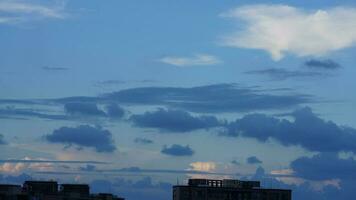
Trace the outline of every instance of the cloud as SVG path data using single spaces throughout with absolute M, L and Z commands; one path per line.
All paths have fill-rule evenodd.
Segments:
M 99 106 L 115 104 L 126 105 L 164 106 L 174 110 L 184 110 L 199 113 L 249 112 L 259 110 L 280 110 L 292 108 L 302 104 L 316 102 L 313 96 L 304 94 L 297 94 L 291 89 L 280 88 L 272 89 L 264 89 L 260 87 L 243 87 L 236 84 L 217 84 L 213 85 L 207 85 L 195 87 L 141 87 L 126 89 L 97 96 L 76 96 L 54 99 L 21 100 L 11 99 L 1 99 L 0 104 L 7 104 L 32 106 L 29 108 L 16 108 L 14 107 L 0 108 L 0 117 L 16 117 L 20 116 L 31 117 L 36 117 L 45 119 L 70 120 L 75 120 L 78 115 L 53 115 L 50 111 L 45 113 L 33 109 L 34 106 L 51 105 L 55 106 L 62 105 L 68 109 L 68 113 L 96 114 L 96 116 L 102 115 L 106 117 L 114 116 L 119 117 L 122 110 L 121 106 L 116 109 L 112 106 L 104 106 L 105 113 Z
M 66 103 L 64 106 L 66 112 L 72 115 L 76 115 L 91 116 L 106 116 L 105 112 L 102 112 L 104 111 L 98 109 L 97 105 L 93 103 L 73 102 L 69 102 L 71 103 Z
M 0 135 L 0 145 L 4 145 L 8 143 L 6 142 L 3 135 L 1 133 Z
M 260 160 L 255 156 L 250 156 L 252 157 L 248 157 L 246 160 L 247 163 L 250 164 L 262 164 L 262 161 Z
M 11 107 L 10 106 L 5 108 L 0 108 L 0 117 L 9 118 L 18 118 L 19 116 L 22 117 L 35 117 L 43 119 L 58 120 L 67 120 L 68 118 L 67 116 L 63 115 L 56 115 L 43 113 L 38 111 L 34 109 L 19 108 Z
M 165 182 L 155 182 L 149 177 L 144 177 L 135 181 L 119 178 L 109 181 L 107 179 L 99 180 L 101 179 L 93 180 L 90 184 L 91 190 L 95 193 L 111 193 L 118 194 L 126 199 L 139 200 L 139 199 L 158 200 L 166 200 L 171 198 L 172 194 L 172 184 Z
M 5 183 L 12 184 L 16 184 L 21 185 L 25 182 L 23 181 L 32 180 L 33 180 L 33 178 L 27 174 L 21 173 L 23 174 L 21 174 L 14 176 L 13 175 L 3 176 L 0 175 L 0 182 Z
M 83 167 L 79 167 L 79 170 L 82 171 L 92 172 L 96 170 L 96 166 L 95 165 L 87 164 L 87 165 Z
M 25 170 L 35 171 L 54 170 L 55 165 L 54 167 L 53 163 L 49 162 L 5 162 L 1 165 L 0 166 L 0 172 L 7 173 L 19 173 Z M 31 158 L 26 157 L 24 160 L 32 161 L 31 160 Z
M 102 81 L 99 81 L 95 83 L 94 84 L 95 87 L 105 88 L 106 87 L 111 87 L 124 84 L 128 82 L 127 81 L 119 80 L 106 80 Z
M 216 164 L 215 162 L 192 162 L 194 163 L 190 163 L 191 170 L 197 171 L 210 172 L 214 171 L 215 170 L 217 165 Z
M 127 89 L 116 92 L 105 94 L 98 99 L 87 97 L 74 97 L 56 100 L 59 101 L 91 101 L 100 100 L 113 101 L 130 104 L 153 105 L 163 105 L 175 108 L 182 109 L 194 112 L 207 113 L 235 112 L 271 109 L 281 109 L 293 107 L 305 103 L 309 103 L 313 101 L 311 96 L 298 94 L 290 94 L 286 95 L 280 94 L 266 94 L 266 91 L 262 90 L 257 90 L 250 87 L 240 87 L 235 84 L 216 84 L 197 87 L 186 88 L 178 87 L 146 87 Z
M 189 145 L 184 146 L 177 144 L 173 144 L 172 146 L 168 147 L 165 145 L 161 151 L 161 153 L 172 156 L 191 156 L 195 153 L 194 152 L 189 146 Z
M 315 69 L 320 69 L 333 70 L 341 68 L 341 66 L 337 63 L 334 61 L 329 59 L 325 60 L 320 60 L 313 59 L 309 60 L 304 63 L 307 67 Z
M 233 160 L 232 159 L 231 164 L 236 165 L 241 165 L 241 163 L 240 162 L 236 160 Z
M 118 119 L 124 117 L 125 113 L 125 110 L 121 107 L 114 103 L 110 103 L 112 104 L 106 105 L 106 107 L 107 115 L 111 118 L 116 118 Z
M 245 74 L 258 75 L 264 75 L 268 76 L 273 80 L 285 80 L 291 78 L 297 78 L 318 77 L 327 76 L 327 74 L 318 72 L 304 71 L 297 70 L 291 71 L 293 70 L 288 70 L 281 68 L 267 68 L 269 69 L 258 70 L 254 70 L 245 72 Z
M 14 1 L 6 0 L 1 2 L 0 3 L 0 24 L 13 24 L 42 19 L 63 19 L 68 15 L 64 12 L 65 2 L 63 1 L 56 1 L 56 4 L 50 6 L 48 5 L 36 4 L 23 1 Z
M 38 159 L 34 159 L 26 158 L 24 159 L 10 159 L 0 160 L 0 163 L 51 163 L 56 164 L 60 163 L 71 164 L 109 164 L 106 162 L 97 161 L 83 160 L 54 160 Z
M 272 117 L 262 114 L 252 114 L 246 115 L 242 118 L 230 123 L 227 127 L 227 131 L 223 133 L 223 135 L 234 136 L 241 136 L 255 138 L 261 142 L 265 142 L 270 139 L 274 139 L 278 141 L 283 145 L 287 146 L 294 145 L 299 145 L 311 151 L 326 152 L 332 152 L 347 151 L 356 152 L 356 130 L 352 128 L 340 126 L 331 121 L 325 121 L 314 114 L 310 108 L 306 107 L 295 111 L 289 115 L 294 118 L 294 121 Z
M 89 102 L 85 101 L 81 102 L 80 101 L 76 102 L 69 101 L 63 103 L 64 109 L 66 114 L 52 114 L 53 110 L 36 109 L 34 105 L 43 105 L 47 106 L 54 100 L 38 100 L 37 102 L 33 102 L 30 100 L 24 102 L 20 101 L 12 100 L 5 100 L 0 103 L 9 104 L 18 104 L 31 105 L 31 108 L 17 108 L 14 106 L 7 106 L 4 108 L 0 108 L 0 118 L 22 119 L 35 118 L 54 120 L 70 120 L 74 121 L 83 119 L 85 117 L 105 117 L 113 119 L 119 119 L 123 117 L 125 113 L 124 109 L 114 103 L 108 104 L 105 107 L 105 112 L 99 108 L 95 102 Z M 59 106 L 57 105 L 50 104 L 55 106 Z
M 280 60 L 287 54 L 293 54 L 299 56 L 321 56 L 334 51 L 354 46 L 356 41 L 356 9 L 349 7 L 336 7 L 328 9 L 310 10 L 305 10 L 286 5 L 266 5 L 262 4 L 258 5 L 251 5 L 239 7 L 222 14 L 223 17 L 232 18 L 245 23 L 245 27 L 223 38 L 223 45 L 240 48 L 259 49 L 269 52 L 274 60 Z
M 70 69 L 66 67 L 57 67 L 49 66 L 45 66 L 41 68 L 44 70 L 49 71 L 65 71 Z
M 18 173 L 25 169 L 26 167 L 27 166 L 23 163 L 18 163 L 14 164 L 10 163 L 5 163 L 2 165 L 0 165 L 0 172 L 5 173 Z
M 102 95 L 90 97 L 88 96 L 76 96 L 54 99 L 32 100 L 1 99 L 0 103 L 5 104 L 47 105 L 74 103 L 72 102 L 91 104 L 104 105 L 109 103 L 118 103 L 121 105 L 143 105 L 166 106 L 173 109 L 180 109 L 200 113 L 246 112 L 258 110 L 285 109 L 295 107 L 302 104 L 315 102 L 314 98 L 310 95 L 293 93 L 293 90 L 289 89 L 287 93 L 283 93 L 287 89 L 264 89 L 260 87 L 243 87 L 237 84 L 215 84 L 193 87 L 140 87 L 121 90 L 116 92 L 106 93 Z
M 146 112 L 141 115 L 132 115 L 130 119 L 134 124 L 136 126 L 140 127 L 153 128 L 157 128 L 163 131 L 174 132 L 186 132 L 195 130 L 200 129 L 207 129 L 213 127 L 219 126 L 220 124 L 216 117 L 210 116 L 205 116 L 195 117 L 191 115 L 187 112 L 178 110 L 166 110 L 161 108 L 153 112 Z
M 143 173 L 150 174 L 158 173 L 161 174 L 187 174 L 206 175 L 231 175 L 233 174 L 215 172 L 211 171 L 204 171 L 196 169 L 193 169 L 191 165 L 191 168 L 182 170 L 176 169 L 143 169 L 139 167 L 132 167 L 117 169 L 109 169 L 95 170 L 99 173 L 105 173 L 103 172 L 113 173 L 121 173 L 123 172 L 128 173 L 132 173 L 139 174 L 137 173 L 145 174 Z
M 62 127 L 58 129 L 54 130 L 52 134 L 46 135 L 44 137 L 48 142 L 55 143 L 61 143 L 67 145 L 77 145 L 80 147 L 90 147 L 94 148 L 98 152 L 112 152 L 116 150 L 116 147 L 113 140 L 112 135 L 108 130 L 105 130 L 100 127 L 94 127 L 86 125 L 81 125 L 75 128 L 69 127 Z
M 338 179 L 347 180 L 351 179 L 351 180 L 356 178 L 356 161 L 352 157 L 346 158 L 341 158 L 335 153 L 321 153 L 309 158 L 310 157 L 302 157 L 297 159 L 291 163 L 291 167 L 293 170 L 295 175 L 306 179 L 313 180 L 325 180 Z
M 135 138 L 134 142 L 136 143 L 143 144 L 151 144 L 154 142 L 152 140 L 145 138 Z
M 181 67 L 194 66 L 213 65 L 219 64 L 223 62 L 218 58 L 216 56 L 205 54 L 197 54 L 192 57 L 181 57 L 169 56 L 159 59 L 160 62 L 176 66 Z

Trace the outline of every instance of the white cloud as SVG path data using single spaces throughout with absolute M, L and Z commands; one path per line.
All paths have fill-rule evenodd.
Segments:
M 196 54 L 192 57 L 183 57 L 169 56 L 159 59 L 159 61 L 164 63 L 181 67 L 190 66 L 196 66 L 201 65 L 199 66 L 206 65 L 213 65 L 218 64 L 222 62 L 220 59 L 215 56 L 206 54 Z
M 272 175 L 283 176 L 293 175 L 294 173 L 293 169 L 283 169 L 279 170 L 273 170 L 269 173 Z
M 5 162 L 4 164 L 0 165 L 0 172 L 3 173 L 10 173 L 8 174 L 17 173 L 21 173 L 27 170 L 34 171 L 50 171 L 54 169 L 55 167 L 56 166 L 52 163 L 29 163 L 21 162 L 13 163 Z M 33 159 L 29 157 L 26 157 L 22 160 L 29 160 L 27 161 L 36 160 L 46 160 L 42 158 L 34 159 Z
M 27 166 L 23 163 L 18 163 L 14 164 L 10 163 L 5 163 L 2 165 L 0 165 L 0 172 L 5 173 L 18 173 L 25 169 Z
M 26 2 L 22 1 L 13 1 L 8 0 L 0 2 L 0 24 L 12 24 L 17 23 L 24 22 L 36 19 L 53 18 L 58 19 L 62 19 L 66 17 L 66 15 L 63 11 L 65 5 L 64 1 L 56 1 L 56 4 L 51 6 Z
M 246 26 L 239 30 L 223 38 L 222 44 L 228 46 L 242 48 L 261 49 L 269 52 L 274 60 L 281 60 L 286 53 L 294 54 L 298 56 L 321 56 L 331 52 L 356 45 L 356 8 L 339 7 L 323 10 L 308 11 L 285 5 L 251 5 L 237 8 L 222 14 L 222 16 L 232 18 L 244 22 Z
M 192 167 L 188 170 L 200 171 L 205 172 L 213 172 L 216 168 L 216 163 L 212 162 L 192 162 L 194 163 L 190 163 L 190 167 Z

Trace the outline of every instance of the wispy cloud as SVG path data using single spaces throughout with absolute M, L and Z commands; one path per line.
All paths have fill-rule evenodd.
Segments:
M 65 71 L 70 69 L 66 67 L 59 67 L 49 66 L 45 66 L 41 68 L 44 70 L 49 71 Z
M 223 62 L 218 58 L 216 56 L 205 54 L 195 54 L 194 56 L 190 57 L 185 57 L 169 56 L 159 59 L 160 62 L 176 66 L 180 67 L 193 66 L 194 66 L 215 65 Z
M 309 67 L 310 68 L 318 69 L 333 70 L 341 68 L 341 65 L 332 60 L 329 59 L 325 60 L 320 60 L 312 59 L 305 62 L 305 66 Z
M 10 159 L 0 160 L 0 163 L 51 163 L 55 164 L 59 163 L 66 164 L 109 164 L 106 162 L 96 161 L 84 160 L 86 161 L 78 160 L 54 160 L 38 159 L 34 159 L 26 158 L 24 159 Z
M 269 69 L 258 70 L 254 70 L 245 72 L 245 74 L 256 75 L 262 75 L 270 77 L 273 80 L 285 80 L 291 78 L 304 78 L 321 77 L 325 77 L 329 75 L 324 73 L 311 71 L 292 70 L 288 70 L 281 68 L 267 68 Z
M 269 52 L 274 60 L 281 60 L 287 52 L 298 56 L 320 56 L 336 50 L 354 46 L 356 41 L 356 8 L 337 7 L 324 10 L 319 10 L 309 11 L 285 5 L 249 5 L 234 9 L 222 14 L 222 16 L 245 22 L 245 27 L 238 31 L 225 37 L 222 41 L 223 45 L 240 48 L 259 49 Z
M 0 3 L 0 24 L 12 24 L 24 22 L 33 20 L 38 19 L 44 19 L 48 18 L 57 19 L 63 19 L 68 15 L 64 12 L 65 2 L 63 1 L 56 1 L 56 3 L 52 5 L 48 5 L 31 3 L 27 1 L 12 1 L 6 0 L 1 2 Z

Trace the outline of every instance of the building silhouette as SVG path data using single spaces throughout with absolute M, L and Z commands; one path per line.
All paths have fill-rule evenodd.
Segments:
M 173 186 L 173 200 L 291 200 L 291 195 L 292 191 L 284 189 L 271 189 L 261 188 L 259 181 L 244 181 L 229 179 L 220 180 L 200 179 L 189 179 L 188 185 L 179 185 Z
M 23 185 L 0 184 L 0 200 L 124 200 L 124 198 L 118 197 L 112 194 L 104 193 L 94 194 L 90 194 L 90 189 L 89 185 L 83 184 L 63 184 L 59 185 L 56 181 L 25 181 Z

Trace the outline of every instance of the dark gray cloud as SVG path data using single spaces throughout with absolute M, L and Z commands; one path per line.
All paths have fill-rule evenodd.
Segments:
M 182 87 L 146 87 L 126 89 L 117 92 L 107 93 L 97 97 L 77 96 L 54 99 L 32 100 L 21 100 L 1 99 L 0 103 L 6 103 L 37 104 L 41 105 L 46 104 L 63 104 L 75 102 L 97 104 L 119 103 L 121 105 L 146 105 L 165 106 L 176 109 L 181 109 L 194 112 L 203 113 L 239 112 L 254 111 L 254 110 L 283 109 L 294 107 L 306 103 L 316 102 L 311 95 L 296 94 L 289 90 L 288 91 L 276 89 L 257 89 L 257 87 L 243 87 L 236 84 L 216 84 L 197 87 L 184 88 Z M 281 94 L 284 92 L 288 93 Z
M 240 165 L 241 163 L 240 162 L 236 160 L 232 160 L 231 163 L 232 164 L 236 165 Z
M 161 151 L 161 153 L 172 156 L 191 156 L 195 153 L 194 152 L 189 146 L 189 145 L 184 146 L 177 144 L 173 144 L 172 146 L 168 147 L 165 145 Z
M 311 180 L 321 180 L 340 179 L 345 180 L 352 179 L 356 179 L 356 161 L 352 158 L 341 158 L 335 153 L 321 153 L 310 158 L 306 157 L 302 157 L 297 159 L 291 163 L 291 167 L 295 173 L 296 176 Z
M 3 135 L 1 133 L 0 135 L 0 145 L 4 145 L 8 143 L 6 142 Z
M 212 85 L 197 87 L 186 88 L 174 87 L 148 87 L 128 89 L 106 94 L 100 97 L 102 101 L 104 99 L 129 104 L 158 105 L 165 105 L 175 108 L 179 108 L 195 112 L 201 112 L 205 113 L 214 112 L 227 112 L 246 111 L 270 109 L 281 109 L 296 106 L 305 103 L 312 102 L 311 96 L 296 94 L 281 95 L 273 94 L 267 94 L 262 90 L 257 90 L 247 87 L 239 87 L 235 84 L 218 84 L 216 85 Z M 84 100 L 91 100 L 89 99 L 81 99 Z
M 255 156 L 250 156 L 252 157 L 248 157 L 246 160 L 247 163 L 250 164 L 262 164 L 262 161 L 260 160 Z
M 96 166 L 95 165 L 87 164 L 87 165 L 83 167 L 79 167 L 79 170 L 82 171 L 92 172 L 96 170 Z
M 121 107 L 114 103 L 113 103 L 106 105 L 106 110 L 107 114 L 110 118 L 114 118 L 118 119 L 124 117 L 125 113 L 125 110 Z
M 140 115 L 133 115 L 129 118 L 134 124 L 135 126 L 149 128 L 157 128 L 162 131 L 175 132 L 186 132 L 195 130 L 200 129 L 207 129 L 213 127 L 220 126 L 221 124 L 216 117 L 212 116 L 203 116 L 195 117 L 191 115 L 187 112 L 179 110 L 163 109 L 162 108 L 152 112 L 146 112 Z
M 333 70 L 341 68 L 341 66 L 337 63 L 334 61 L 330 59 L 322 60 L 310 59 L 312 60 L 309 60 L 304 63 L 305 65 L 306 66 L 310 68 L 319 69 Z
M 151 144 L 154 142 L 152 140 L 145 138 L 135 138 L 134 142 L 136 143 L 143 144 Z
M 36 109 L 35 104 L 42 105 L 47 105 L 49 102 L 46 103 L 42 101 L 32 104 L 30 108 L 17 108 L 14 106 L 7 106 L 0 109 L 0 118 L 11 119 L 20 119 L 24 120 L 25 119 L 36 118 L 54 120 L 74 120 L 82 119 L 82 117 L 106 117 L 114 119 L 118 119 L 123 117 L 126 111 L 115 103 L 106 104 L 105 108 L 106 112 L 105 112 L 98 107 L 96 103 L 90 102 L 68 102 L 64 103 L 64 107 L 66 114 L 51 114 L 54 112 L 50 110 Z M 8 104 L 22 104 L 22 102 L 17 103 L 17 101 L 9 101 Z M 53 106 L 58 106 L 56 105 L 50 105 Z
M 44 70 L 49 71 L 65 71 L 70 69 L 66 67 L 57 67 L 49 66 L 45 66 L 41 68 Z
M 281 68 L 267 68 L 269 69 L 260 70 L 256 70 L 244 72 L 247 74 L 256 75 L 262 75 L 267 76 L 272 80 L 283 80 L 291 78 L 306 78 L 327 76 L 327 74 L 319 72 L 305 71 L 296 70 L 292 71 L 293 70 L 288 70 Z
M 36 100 L 32 100 L 28 99 L 24 100 L 16 99 L 0 99 L 0 104 L 13 104 L 26 105 L 30 105 L 43 104 L 46 102 Z
M 116 147 L 113 140 L 112 135 L 108 130 L 105 130 L 100 127 L 94 127 L 86 125 L 81 125 L 75 128 L 69 127 L 62 127 L 58 129 L 54 130 L 52 134 L 46 135 L 44 137 L 48 142 L 55 143 L 61 143 L 67 145 L 77 145 L 80 147 L 90 147 L 94 148 L 98 152 L 112 152 L 116 150 Z
M 278 141 L 285 146 L 294 145 L 299 145 L 311 151 L 328 152 L 351 151 L 355 153 L 356 151 L 356 129 L 339 126 L 331 121 L 325 121 L 314 114 L 310 108 L 306 107 L 307 108 L 299 109 L 289 115 L 294 118 L 294 121 L 268 116 L 264 114 L 252 114 L 246 115 L 242 118 L 230 123 L 227 127 L 227 131 L 223 133 L 223 135 L 234 136 L 241 136 L 255 138 L 259 141 L 264 142 L 271 138 Z
M 67 103 L 64 105 L 65 111 L 69 114 L 74 115 L 93 116 L 106 116 L 105 112 L 99 109 L 95 103 L 79 102 L 69 102 L 71 103 Z

